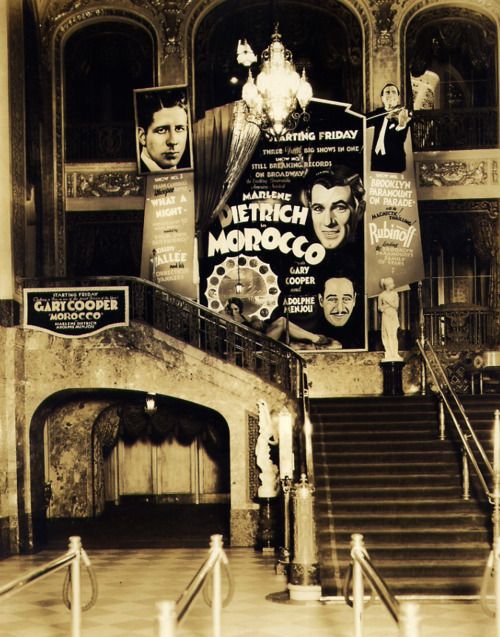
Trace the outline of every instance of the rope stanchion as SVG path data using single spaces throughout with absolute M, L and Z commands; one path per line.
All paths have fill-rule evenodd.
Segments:
M 234 582 L 230 571 L 227 557 L 223 549 L 222 535 L 212 535 L 210 539 L 210 552 L 208 557 L 179 597 L 176 602 L 166 601 L 158 602 L 157 606 L 159 610 L 159 630 L 158 637 L 175 637 L 175 631 L 189 610 L 198 593 L 202 592 L 205 601 L 212 611 L 213 637 L 221 637 L 221 610 L 230 603 L 234 593 Z M 228 582 L 228 590 L 226 597 L 222 600 L 222 571 L 226 575 Z
M 0 599 L 18 593 L 23 588 L 52 573 L 68 567 L 68 569 L 63 586 L 63 601 L 67 608 L 71 610 L 71 637 L 81 637 L 81 616 L 82 610 L 87 610 L 93 606 L 97 599 L 97 581 L 91 566 L 91 562 L 81 545 L 81 537 L 72 535 L 69 539 L 69 549 L 67 553 L 56 559 L 43 565 L 37 569 L 12 581 L 6 585 L 0 587 Z M 81 601 L 81 562 L 82 560 L 90 576 L 92 589 L 91 598 L 87 604 L 82 608 Z

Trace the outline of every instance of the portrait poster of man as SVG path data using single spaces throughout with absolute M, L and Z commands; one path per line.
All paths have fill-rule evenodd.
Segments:
M 277 139 L 269 139 L 263 134 L 250 162 L 221 215 L 215 220 L 204 238 L 200 298 L 213 310 L 226 313 L 228 302 L 247 324 L 258 327 L 268 335 L 283 340 L 288 336 L 290 345 L 299 350 L 366 350 L 363 217 L 365 204 L 363 178 L 364 116 L 350 110 L 349 105 L 325 100 L 312 100 L 308 107 L 311 119 Z
M 134 90 L 134 104 L 136 123 L 136 135 L 137 167 L 139 175 L 156 174 L 179 170 L 193 170 L 192 140 L 190 112 L 187 86 L 172 86 L 143 89 Z

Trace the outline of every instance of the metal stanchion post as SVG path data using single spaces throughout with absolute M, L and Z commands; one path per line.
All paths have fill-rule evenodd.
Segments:
M 211 552 L 217 552 L 218 556 L 213 567 L 213 588 L 212 611 L 213 633 L 213 637 L 221 637 L 221 613 L 222 607 L 221 584 L 221 562 L 220 558 L 223 544 L 222 535 L 215 534 L 211 536 L 210 541 Z
M 353 534 L 351 537 L 351 553 L 353 564 L 352 586 L 354 621 L 354 633 L 355 637 L 363 637 L 364 589 L 362 567 L 352 553 L 358 550 L 363 552 L 364 548 L 363 534 Z
M 495 411 L 493 436 L 494 458 L 493 466 L 494 470 L 494 495 L 493 510 L 493 555 L 494 557 L 493 562 L 495 589 L 495 601 L 496 637 L 500 637 L 500 410 Z
M 441 397 L 440 396 L 439 403 L 439 438 L 441 441 L 445 440 L 445 416 L 444 403 Z
M 425 320 L 423 308 L 423 290 L 422 281 L 418 281 L 418 300 L 419 322 L 419 339 L 422 346 L 424 348 L 425 340 Z M 421 395 L 426 395 L 426 373 L 425 360 L 421 357 L 420 371 L 421 387 Z
M 288 576 L 289 565 L 290 561 L 290 539 L 290 496 L 292 485 L 291 479 L 286 475 L 281 481 L 283 496 L 283 522 L 284 526 L 283 533 L 283 546 L 281 547 L 277 566 L 277 570 L 278 574 L 283 574 Z
M 81 616 L 82 612 L 81 607 L 80 554 L 82 546 L 81 543 L 81 538 L 78 536 L 71 536 L 69 539 L 69 550 L 75 552 L 75 556 L 71 563 L 71 637 L 80 637 L 81 633 Z
M 420 616 L 419 618 L 419 608 L 418 604 L 411 602 L 402 602 L 400 606 L 400 615 L 399 619 L 400 633 L 400 637 L 419 637 L 420 632 L 419 629 Z
M 158 611 L 157 622 L 158 620 L 158 637 L 175 637 L 177 622 L 177 618 L 174 601 L 163 601 L 157 602 L 156 606 Z
M 469 462 L 467 452 L 464 446 L 462 449 L 462 470 L 463 492 L 463 499 L 467 502 L 470 498 L 470 477 Z M 466 440 L 470 438 L 470 434 L 465 434 Z

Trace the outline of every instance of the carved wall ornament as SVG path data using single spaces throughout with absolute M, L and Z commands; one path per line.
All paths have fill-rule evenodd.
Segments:
M 471 185 L 483 185 L 488 183 L 488 161 L 467 162 L 459 161 L 447 161 L 441 162 L 434 161 L 430 162 L 417 162 L 419 187 L 445 187 Z
M 394 18 L 396 15 L 396 10 L 393 8 L 394 4 L 392 0 L 376 0 L 374 7 L 374 14 L 376 31 L 375 34 L 375 42 L 376 49 L 387 47 L 388 48 L 394 48 Z
M 183 36 L 181 32 L 181 27 L 187 7 L 191 4 L 192 0 L 130 0 L 133 4 L 147 10 L 153 14 L 155 20 L 159 25 L 162 38 L 161 47 L 163 62 L 171 55 L 176 54 L 181 61 L 184 56 Z
M 108 171 L 100 173 L 85 171 L 76 171 L 74 172 L 68 172 L 66 176 L 66 197 L 72 198 L 133 197 L 144 195 L 144 178 L 139 176 L 134 172 L 114 172 Z

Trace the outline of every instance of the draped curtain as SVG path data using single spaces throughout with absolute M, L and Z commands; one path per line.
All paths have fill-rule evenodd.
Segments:
M 260 137 L 260 130 L 257 125 L 247 121 L 245 114 L 245 105 L 243 101 L 236 101 L 207 111 L 204 117 L 194 124 L 194 137 L 196 177 L 196 228 L 198 236 L 204 231 L 222 210 L 252 156 Z

